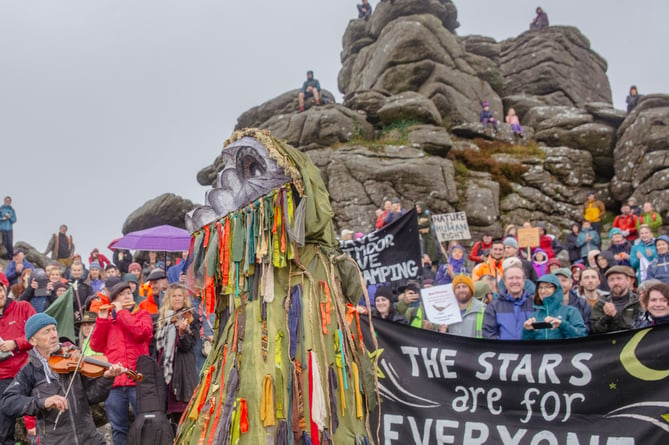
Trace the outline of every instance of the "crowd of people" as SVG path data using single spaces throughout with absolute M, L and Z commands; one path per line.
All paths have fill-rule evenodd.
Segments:
M 198 383 L 198 377 L 213 339 L 213 318 L 203 313 L 199 298 L 188 292 L 185 286 L 188 251 L 175 258 L 153 252 L 138 252 L 135 258 L 146 257 L 145 262 L 135 261 L 129 251 L 115 250 L 112 261 L 95 248 L 86 263 L 77 252 L 65 224 L 49 240 L 46 252 L 51 256 L 48 265 L 43 269 L 32 264 L 20 248 L 10 250 L 11 260 L 0 277 L 0 444 L 14 444 L 15 420 L 23 416 L 28 436 L 32 443 L 106 443 L 93 422 L 90 406 L 104 401 L 104 410 L 110 424 L 114 444 L 139 443 L 131 440 L 133 424 L 143 411 L 138 404 L 137 374 L 140 357 L 150 357 L 161 375 L 147 383 L 158 388 L 153 391 L 165 394 L 164 406 L 153 408 L 162 413 L 172 438 L 181 415 Z M 102 356 L 109 364 L 100 377 L 93 378 L 78 372 L 57 372 L 52 362 L 79 354 L 85 361 Z M 63 329 L 48 308 L 71 290 L 75 338 L 68 338 L 58 334 Z M 17 220 L 13 209 L 3 209 L 11 221 Z M 144 428 L 156 428 L 155 423 L 146 422 Z M 11 205 L 11 199 L 5 201 L 5 206 Z
M 648 201 L 640 208 L 633 197 L 623 204 L 606 237 L 600 233 L 605 211 L 604 205 L 592 191 L 583 203 L 583 221 L 573 223 L 564 240 L 547 232 L 543 224 L 524 223 L 523 228 L 536 227 L 540 244 L 530 249 L 519 248 L 517 226 L 511 225 L 506 228 L 502 237 L 495 239 L 492 233 L 485 233 L 468 249 L 458 241 L 438 244 L 431 228 L 420 233 L 423 265 L 419 279 L 369 286 L 373 316 L 395 322 L 451 334 L 502 340 L 570 338 L 648 326 L 669 322 L 669 235 L 658 233 L 663 223 L 661 216 Z M 450 284 L 461 313 L 462 321 L 451 325 L 435 325 L 426 319 L 420 296 L 421 289 Z M 377 212 L 376 229 L 382 228 L 401 214 L 402 208 L 397 199 L 388 199 Z M 430 214 L 422 201 L 416 204 L 419 226 L 430 227 Z M 426 245 L 438 245 L 439 251 L 435 258 Z M 606 250 L 602 246 L 602 238 L 610 242 Z

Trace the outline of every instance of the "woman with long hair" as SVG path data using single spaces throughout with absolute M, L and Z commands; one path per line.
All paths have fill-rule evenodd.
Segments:
M 156 332 L 156 348 L 158 355 L 158 362 L 163 370 L 165 381 L 167 385 L 168 399 L 167 415 L 175 428 L 197 385 L 198 379 L 193 348 L 200 328 L 200 324 L 192 310 L 192 303 L 185 286 L 179 283 L 173 283 L 168 286 L 159 311 L 158 325 Z
M 89 268 L 89 272 L 87 277 L 86 282 L 91 288 L 94 293 L 99 292 L 104 286 L 104 273 L 101 265 L 95 261 L 90 264 Z

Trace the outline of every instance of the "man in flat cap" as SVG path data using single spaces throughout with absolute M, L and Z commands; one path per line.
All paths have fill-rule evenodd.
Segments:
M 643 312 L 639 300 L 638 295 L 631 290 L 636 276 L 632 267 L 617 265 L 608 269 L 605 275 L 610 289 L 610 294 L 601 297 L 593 307 L 591 318 L 591 328 L 593 333 L 602 333 L 622 330 L 631 329 L 635 319 Z

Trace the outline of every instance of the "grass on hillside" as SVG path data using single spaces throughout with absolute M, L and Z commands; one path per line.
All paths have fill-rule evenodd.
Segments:
M 341 145 L 360 145 L 368 148 L 372 150 L 377 150 L 389 145 L 395 146 L 408 145 L 408 136 L 411 127 L 423 124 L 419 121 L 415 120 L 400 120 L 383 127 L 379 134 L 378 138 L 372 140 L 365 138 L 358 130 L 356 132 L 348 143 Z
M 522 164 L 501 162 L 492 157 L 496 154 L 506 154 L 516 157 L 527 157 L 544 158 L 545 154 L 533 142 L 527 145 L 517 145 L 495 140 L 491 141 L 479 138 L 472 141 L 479 147 L 478 151 L 473 149 L 457 150 L 451 150 L 447 157 L 455 163 L 456 176 L 467 176 L 469 170 L 473 170 L 490 173 L 493 180 L 499 184 L 501 197 L 508 195 L 512 192 L 511 182 L 521 183 L 523 174 L 528 171 L 528 167 Z

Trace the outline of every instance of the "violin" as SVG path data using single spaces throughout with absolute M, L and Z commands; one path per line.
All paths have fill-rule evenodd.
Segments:
M 51 354 L 48 361 L 49 366 L 55 373 L 62 374 L 68 374 L 76 371 L 85 376 L 91 378 L 98 378 L 102 376 L 106 370 L 112 366 L 106 357 L 99 355 L 92 357 L 87 355 L 80 360 L 82 352 L 75 348 L 67 349 L 62 348 L 59 352 Z M 123 370 L 124 374 L 137 383 L 143 381 L 143 374 L 124 368 Z
M 185 319 L 188 325 L 192 323 L 194 319 L 192 312 L 194 308 L 184 308 L 178 311 L 171 316 L 170 322 L 174 324 L 183 319 Z

